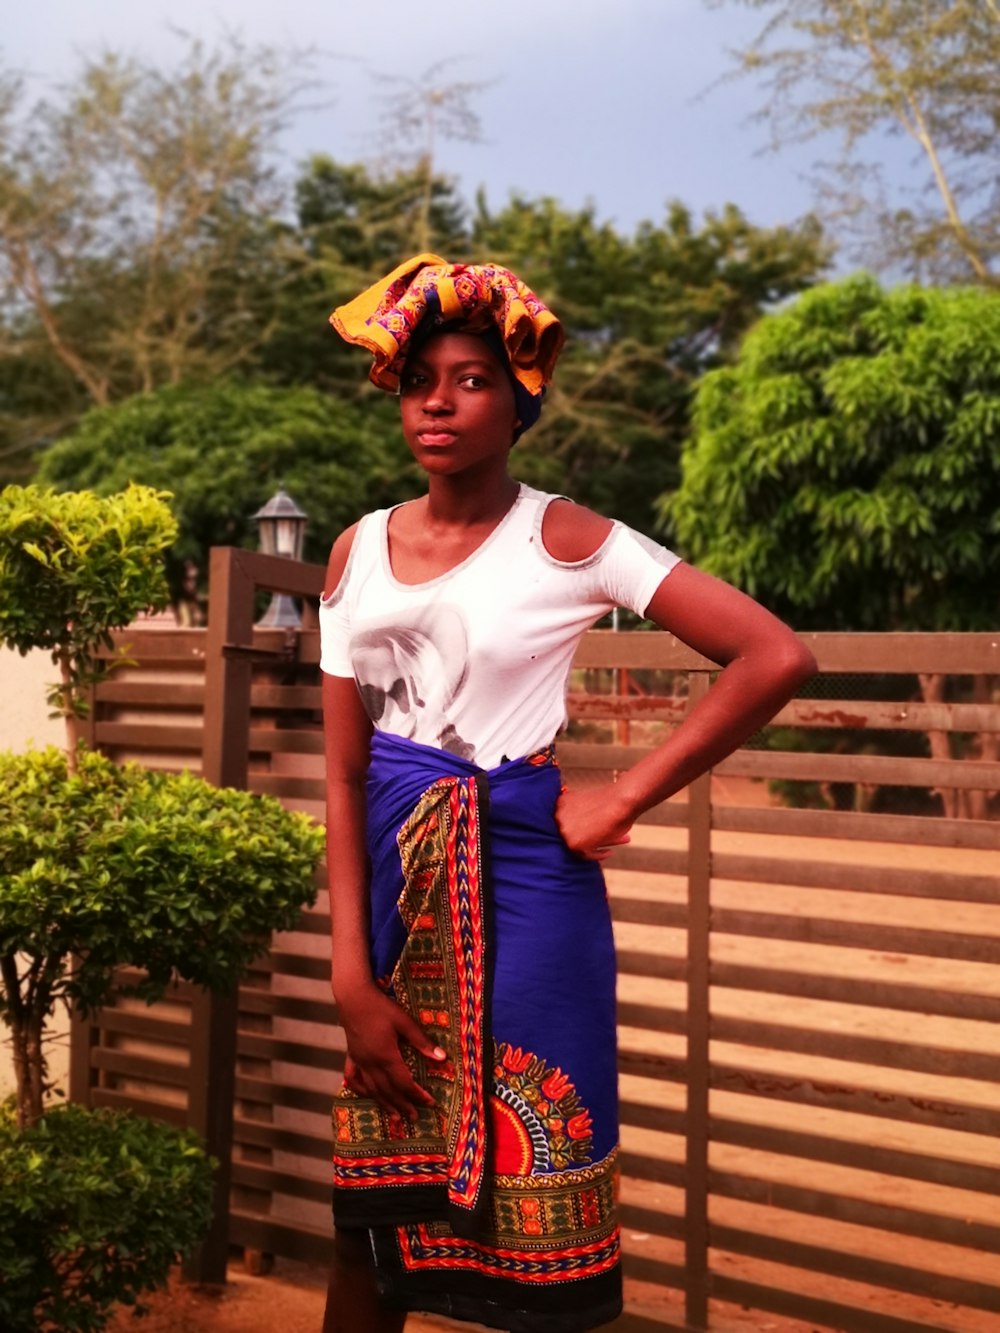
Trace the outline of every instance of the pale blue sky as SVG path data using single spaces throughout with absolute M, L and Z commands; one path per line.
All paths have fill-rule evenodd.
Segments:
M 467 198 L 482 184 L 494 206 L 516 189 L 530 196 L 551 194 L 570 207 L 592 201 L 600 215 L 627 229 L 643 218 L 659 218 L 666 200 L 677 196 L 697 212 L 735 201 L 756 223 L 771 224 L 795 219 L 808 209 L 811 195 L 801 175 L 816 153 L 811 148 L 760 157 L 764 128 L 750 121 L 760 93 L 743 81 L 711 87 L 727 68 L 726 47 L 753 31 L 760 17 L 733 7 L 710 11 L 701 0 L 424 0 L 423 5 L 390 0 L 230 0 L 83 0 L 38 0 L 18 7 L 17 22 L 6 24 L 1 44 L 6 63 L 31 73 L 35 89 L 67 75 L 78 56 L 107 46 L 168 59 L 176 47 L 168 23 L 210 39 L 228 27 L 251 41 L 318 47 L 325 108 L 302 115 L 287 137 L 289 165 L 318 150 L 348 161 L 369 156 L 379 112 L 379 73 L 418 77 L 438 59 L 456 57 L 444 79 L 496 81 L 473 99 L 488 142 L 476 145 L 444 142 L 437 157 L 439 168 L 458 177 Z

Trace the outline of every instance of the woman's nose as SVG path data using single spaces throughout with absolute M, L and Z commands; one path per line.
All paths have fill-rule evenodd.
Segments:
M 428 386 L 424 401 L 424 410 L 436 414 L 450 411 L 453 406 L 445 385 L 438 383 Z

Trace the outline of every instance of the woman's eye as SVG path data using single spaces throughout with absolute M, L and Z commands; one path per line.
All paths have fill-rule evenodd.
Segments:
M 487 381 L 484 377 L 477 375 L 467 375 L 462 381 L 466 386 L 476 389 L 487 387 Z

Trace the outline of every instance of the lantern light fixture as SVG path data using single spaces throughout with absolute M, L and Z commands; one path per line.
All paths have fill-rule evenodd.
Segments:
M 287 493 L 282 485 L 277 491 L 252 517 L 258 525 L 260 550 L 265 554 L 297 560 L 302 559 L 305 531 L 309 517 Z M 262 628 L 298 628 L 301 624 L 301 617 L 294 599 L 287 594 L 275 592 L 264 615 L 256 624 Z

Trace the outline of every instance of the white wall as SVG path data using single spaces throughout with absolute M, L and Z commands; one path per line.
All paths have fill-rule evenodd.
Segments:
M 52 743 L 60 746 L 64 745 L 65 729 L 61 721 L 48 718 L 45 697 L 46 686 L 58 678 L 58 671 L 47 652 L 35 651 L 25 657 L 0 647 L 0 749 L 18 752 Z M 49 1049 L 50 1072 L 64 1088 L 68 1077 L 68 1041 L 65 1015 L 59 1012 L 52 1031 L 59 1037 Z M 12 1060 L 5 1029 L 0 1029 L 0 1097 L 13 1091 L 14 1084 Z

